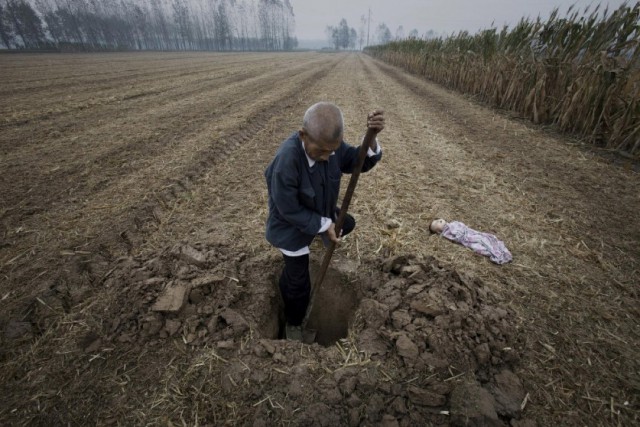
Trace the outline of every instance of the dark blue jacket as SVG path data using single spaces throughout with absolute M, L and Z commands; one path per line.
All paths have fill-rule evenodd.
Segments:
M 340 186 L 341 173 L 351 173 L 356 165 L 359 149 L 343 142 L 328 161 L 317 161 L 312 168 L 309 164 L 297 132 L 281 144 L 274 158 L 268 166 L 265 173 L 269 197 L 269 214 L 266 226 L 266 238 L 273 246 L 291 251 L 296 251 L 310 244 L 321 226 L 321 217 L 335 218 L 335 213 Z M 381 153 L 375 156 L 366 157 L 362 172 L 370 170 L 381 158 Z

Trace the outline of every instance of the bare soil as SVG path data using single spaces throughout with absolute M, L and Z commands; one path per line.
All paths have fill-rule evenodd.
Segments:
M 6 425 L 218 425 L 222 424 L 261 425 L 633 425 L 640 422 L 640 383 L 638 278 L 640 269 L 640 180 L 631 163 L 483 105 L 360 54 L 231 54 L 145 53 L 133 54 L 0 56 L 0 343 L 0 420 Z M 335 101 L 344 111 L 347 141 L 357 145 L 364 133 L 367 113 L 375 107 L 385 108 L 388 126 L 380 136 L 384 160 L 361 179 L 351 206 L 359 226 L 341 243 L 311 319 L 318 341 L 311 345 L 282 340 L 281 301 L 275 284 L 282 265 L 280 254 L 263 240 L 267 192 L 262 173 L 281 141 L 298 128 L 306 107 L 319 100 Z M 514 262 L 500 267 L 458 245 L 427 233 L 428 222 L 436 217 L 462 221 L 476 229 L 497 234 L 514 254 Z M 314 271 L 322 255 L 322 244 L 313 244 Z

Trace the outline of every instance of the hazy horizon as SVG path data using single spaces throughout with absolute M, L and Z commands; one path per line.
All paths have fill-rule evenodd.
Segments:
M 491 27 L 492 23 L 499 28 L 505 25 L 513 26 L 523 17 L 535 18 L 539 15 L 544 19 L 548 17 L 552 10 L 557 7 L 562 16 L 566 15 L 569 7 L 574 4 L 582 11 L 589 5 L 591 11 L 599 3 L 602 8 L 609 4 L 609 10 L 616 9 L 624 3 L 632 4 L 624 0 L 595 1 L 589 0 L 539 0 L 535 3 L 528 0 L 485 0 L 480 7 L 476 1 L 468 0 L 397 0 L 393 2 L 378 0 L 353 0 L 348 2 L 335 0 L 326 0 L 320 3 L 300 0 L 290 0 L 295 15 L 296 33 L 298 40 L 318 41 L 327 39 L 325 32 L 326 26 L 338 24 L 342 18 L 346 19 L 349 26 L 358 30 L 361 25 L 361 16 L 367 16 L 370 6 L 371 12 L 370 38 L 373 44 L 376 27 L 381 23 L 385 23 L 394 37 L 399 26 L 403 26 L 405 36 L 413 29 L 417 29 L 420 36 L 430 30 L 439 35 L 449 34 L 464 30 L 474 33 L 482 29 Z

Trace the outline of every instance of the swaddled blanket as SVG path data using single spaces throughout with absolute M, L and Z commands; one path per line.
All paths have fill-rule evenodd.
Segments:
M 501 240 L 491 234 L 477 231 L 470 228 L 461 222 L 453 221 L 445 225 L 442 231 L 441 235 L 450 240 L 461 244 L 471 249 L 475 252 L 485 256 L 489 256 L 491 261 L 497 264 L 503 264 L 512 261 L 512 255 Z

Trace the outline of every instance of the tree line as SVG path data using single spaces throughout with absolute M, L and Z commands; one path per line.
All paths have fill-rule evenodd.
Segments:
M 333 46 L 335 50 L 346 49 L 355 49 L 357 44 L 359 50 L 371 43 L 376 44 L 383 45 L 395 40 L 396 41 L 407 39 L 419 39 L 418 29 L 412 29 L 406 37 L 402 24 L 398 27 L 394 37 L 387 25 L 383 22 L 378 25 L 374 30 L 373 36 L 369 40 L 370 32 L 369 23 L 366 16 L 361 15 L 359 31 L 354 28 L 349 26 L 346 19 L 342 18 L 337 26 L 327 26 L 325 32 L 329 41 Z M 423 37 L 427 39 L 435 37 L 435 32 L 429 30 Z
M 0 46 L 9 49 L 53 49 L 65 51 L 136 50 L 183 50 L 216 51 L 249 50 L 291 50 L 297 46 L 293 8 L 288 0 L 17 0 L 0 0 Z

